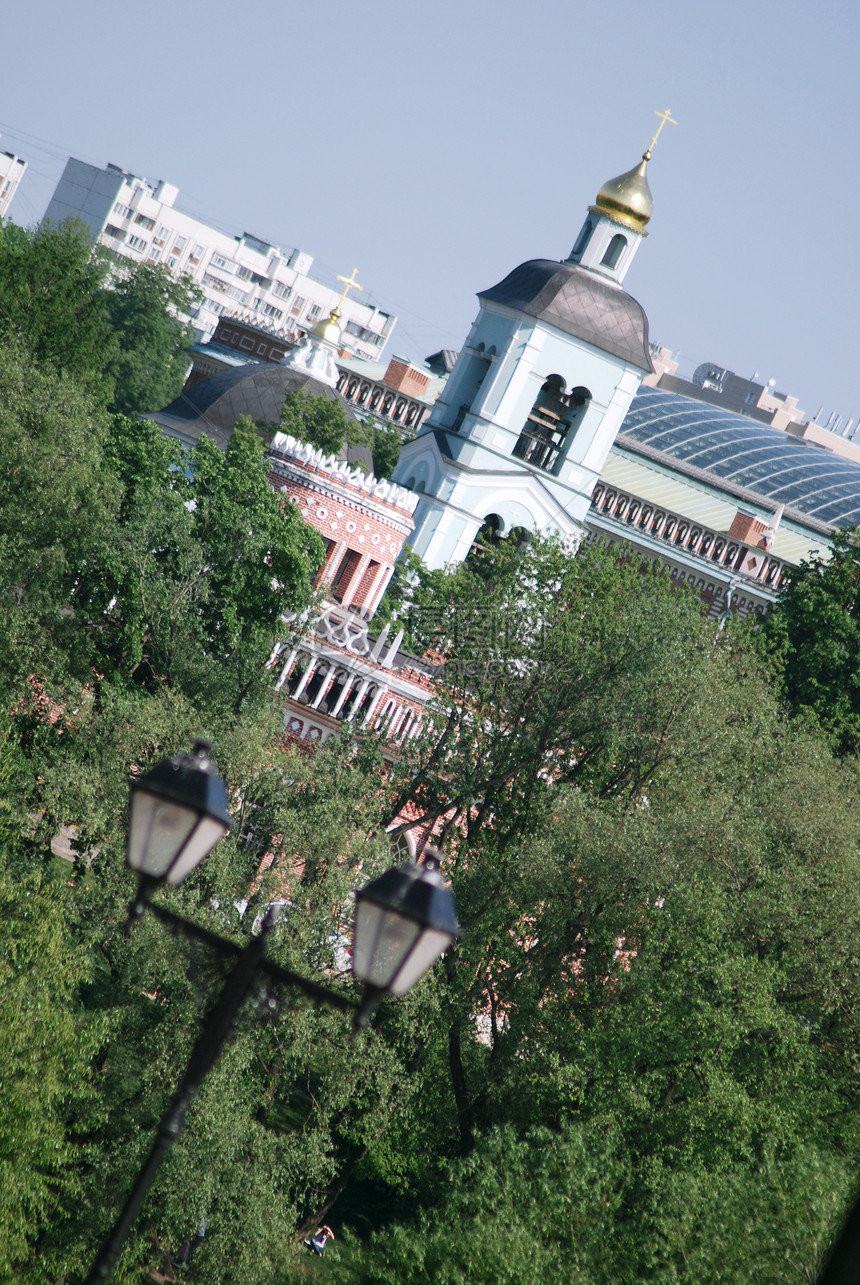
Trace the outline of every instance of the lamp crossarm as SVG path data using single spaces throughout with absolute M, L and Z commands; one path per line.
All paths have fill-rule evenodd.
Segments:
M 124 1207 L 87 1276 L 86 1285 L 100 1285 L 110 1279 L 125 1242 L 164 1160 L 183 1130 L 185 1118 L 196 1098 L 203 1080 L 217 1060 L 259 972 L 263 972 L 276 982 L 297 990 L 315 1002 L 355 1012 L 357 1021 L 364 1009 L 347 996 L 303 977 L 265 958 L 267 932 L 273 924 L 265 919 L 261 932 L 242 946 L 146 899 L 132 905 L 132 918 L 136 918 L 146 909 L 150 909 L 160 921 L 184 935 L 198 940 L 236 961 L 197 1039 L 181 1082 L 167 1110 L 160 1120 L 151 1149 Z
M 341 992 L 312 981 L 274 962 L 263 955 L 258 961 L 257 967 L 274 981 L 299 991 L 317 1004 L 332 1006 L 343 1011 L 358 1011 L 358 1003 Z M 191 938 L 199 940 L 225 956 L 239 956 L 245 947 L 233 940 L 215 933 L 153 902 L 148 902 L 147 907 L 161 922 Z

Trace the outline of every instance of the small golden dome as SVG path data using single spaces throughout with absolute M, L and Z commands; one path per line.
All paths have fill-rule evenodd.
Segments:
M 650 158 L 650 148 L 636 167 L 618 177 L 609 180 L 601 187 L 592 210 L 605 215 L 614 221 L 641 233 L 653 214 L 653 200 L 646 174 L 647 163 Z
M 329 342 L 339 347 L 342 335 L 339 323 L 342 315 L 339 308 L 335 307 L 327 318 L 318 322 L 310 332 L 312 336 Z

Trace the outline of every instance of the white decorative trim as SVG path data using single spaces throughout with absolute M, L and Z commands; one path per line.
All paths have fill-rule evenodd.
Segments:
M 271 451 L 283 456 L 290 457 L 300 463 L 329 473 L 333 479 L 353 487 L 375 500 L 413 513 L 421 497 L 392 481 L 381 480 L 356 468 L 352 468 L 332 455 L 327 456 L 322 452 L 288 434 L 277 433 L 271 443 Z

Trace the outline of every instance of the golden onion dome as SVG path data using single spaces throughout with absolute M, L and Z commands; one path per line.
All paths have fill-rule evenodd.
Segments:
M 321 339 L 338 346 L 341 342 L 342 334 L 339 322 L 342 315 L 339 308 L 335 307 L 327 318 L 318 322 L 310 332 L 311 336 Z
M 599 191 L 592 211 L 603 215 L 641 234 L 653 213 L 653 200 L 646 174 L 647 163 L 650 158 L 650 148 L 637 166 L 625 173 L 606 182 Z

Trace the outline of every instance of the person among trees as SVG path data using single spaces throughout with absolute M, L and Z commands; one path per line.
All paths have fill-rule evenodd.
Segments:
M 328 1239 L 336 1239 L 333 1231 L 326 1225 L 322 1225 L 315 1234 L 304 1242 L 311 1252 L 317 1255 L 322 1255 Z

